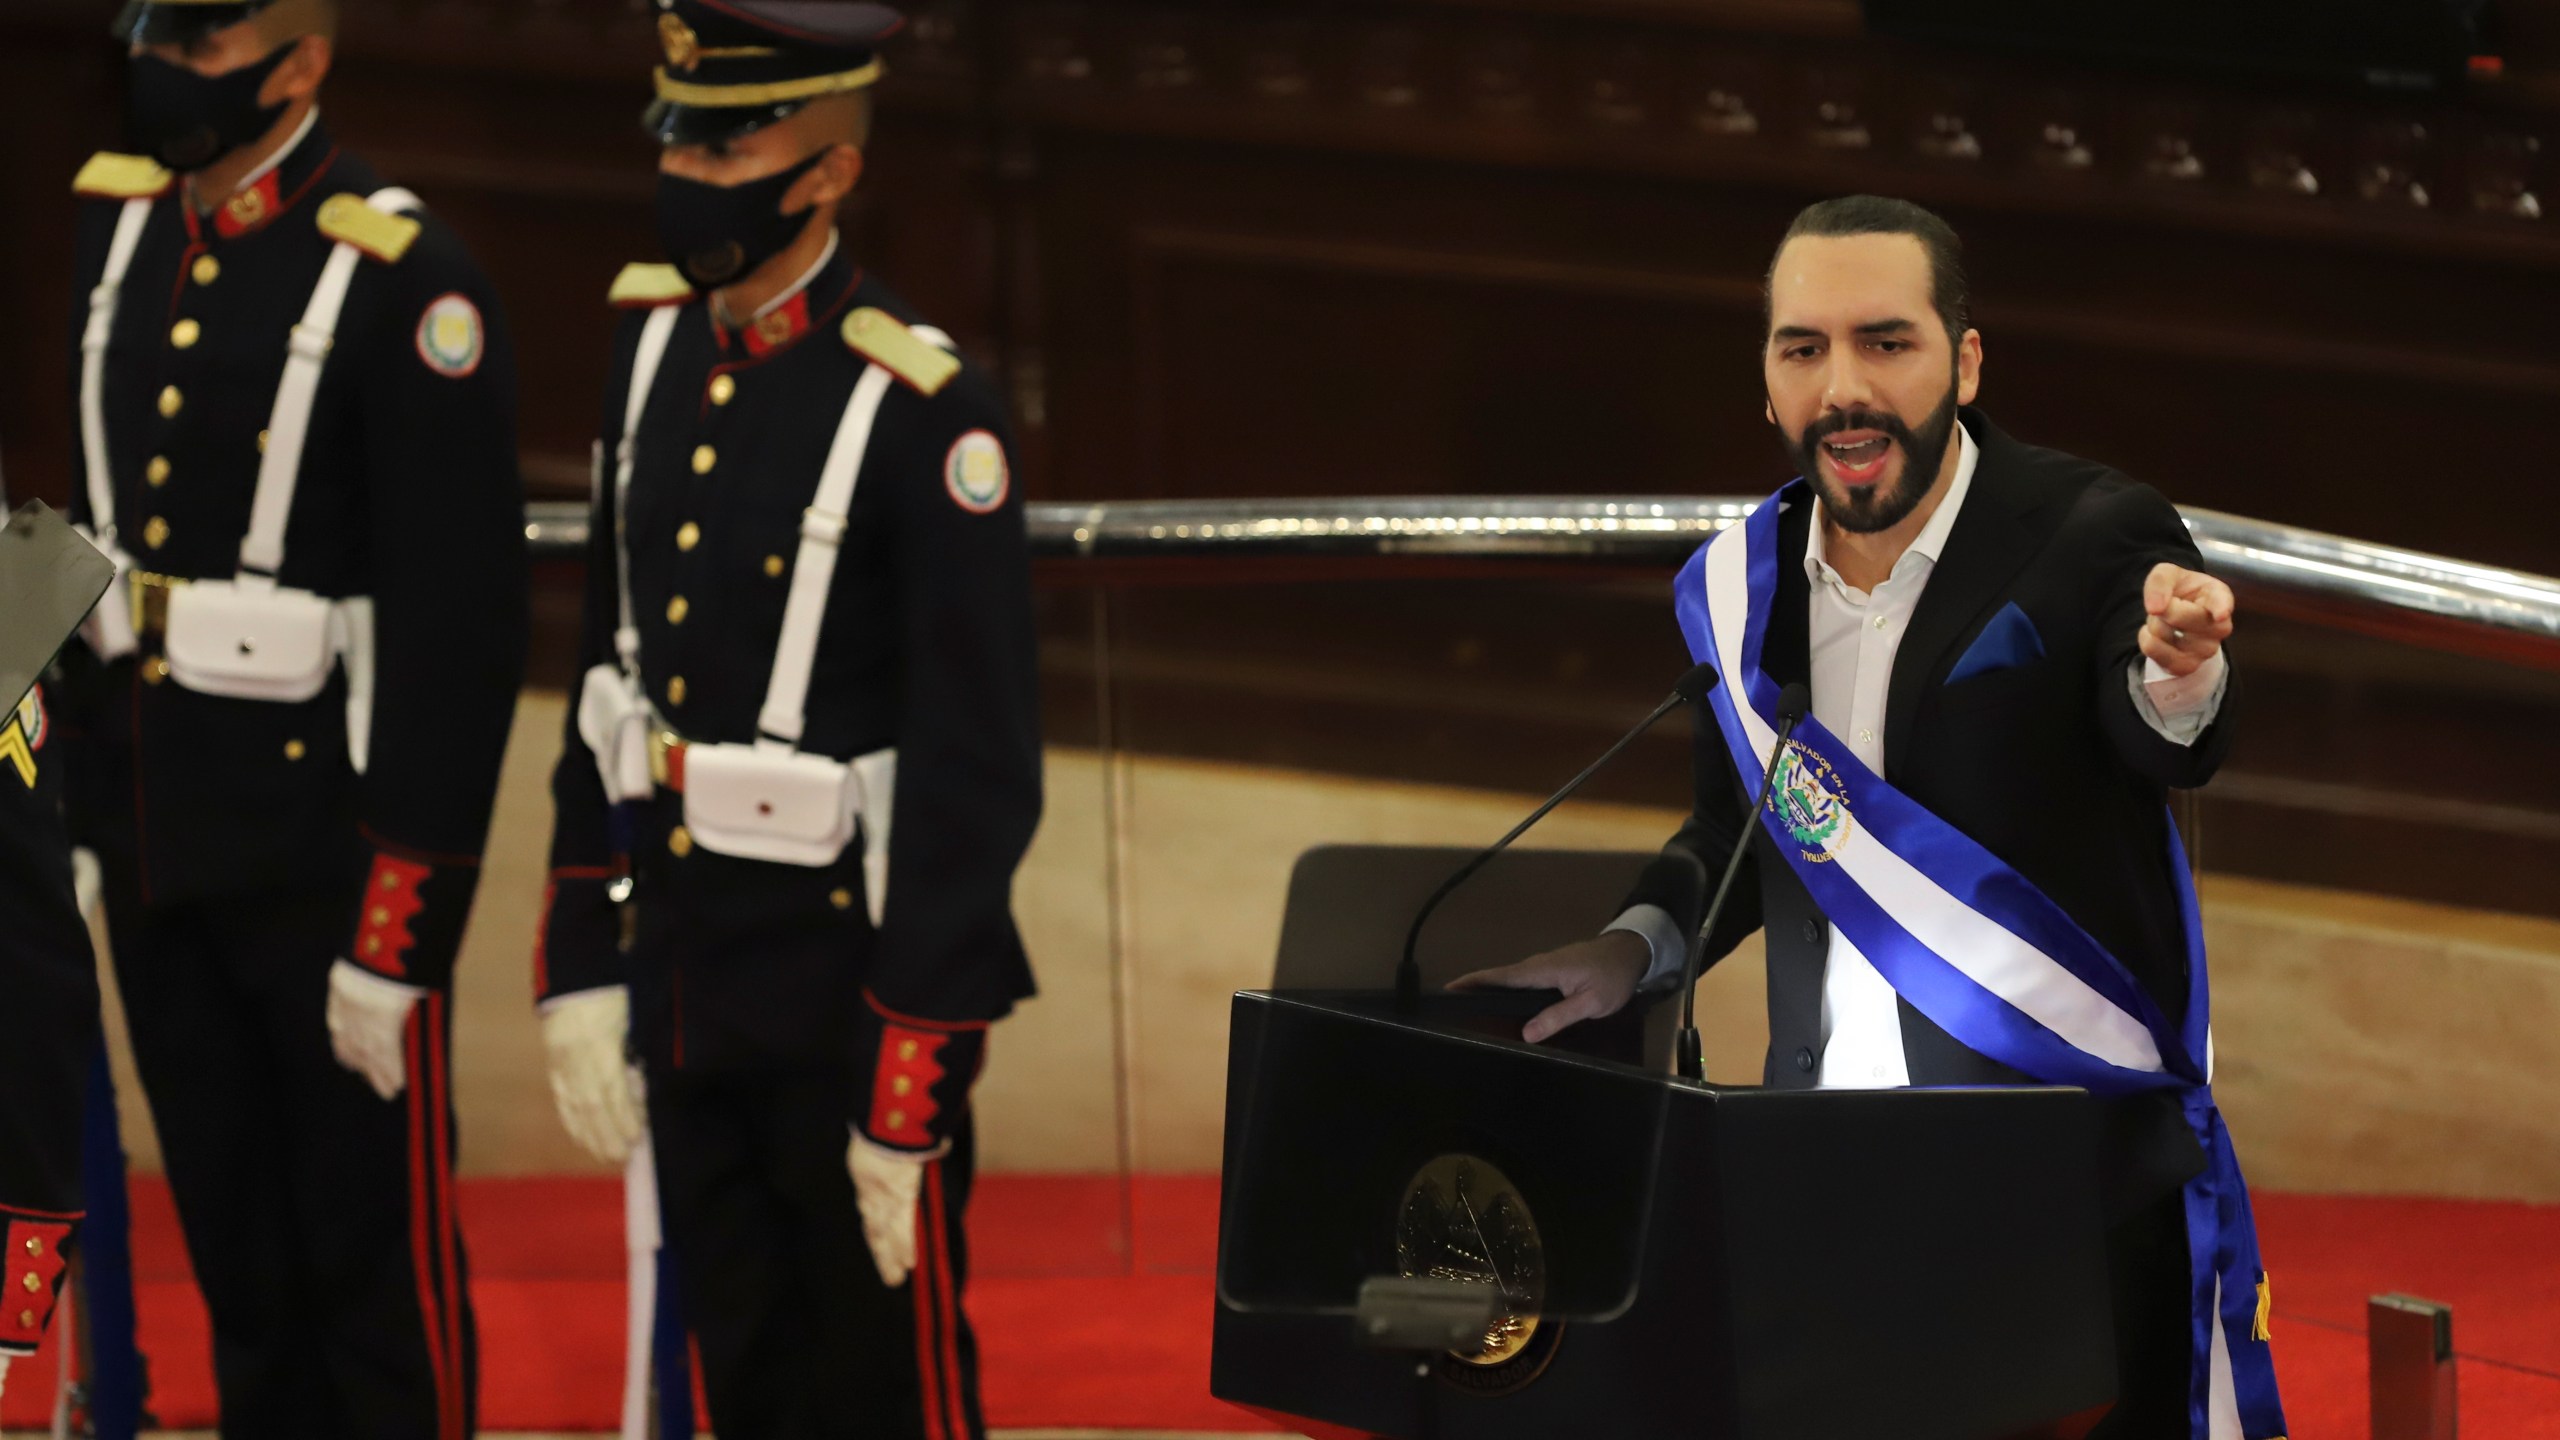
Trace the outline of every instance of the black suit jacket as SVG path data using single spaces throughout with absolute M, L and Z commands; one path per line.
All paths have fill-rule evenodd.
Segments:
M 2214 722 L 2190 747 L 2170 743 L 2145 724 L 2129 692 L 2148 572 L 2162 561 L 2200 570 L 2202 561 L 2174 508 L 2157 492 L 2101 465 L 2017 442 L 1969 408 L 1961 415 L 1980 452 L 1971 488 L 1897 653 L 1887 695 L 1885 779 L 2033 881 L 2124 963 L 2171 1018 L 2184 1015 L 2188 988 L 2184 939 L 2167 844 L 2166 790 L 2204 784 L 2227 753 L 2239 689 L 2236 665 Z M 1764 1082 L 1787 1089 L 1815 1085 L 1829 925 L 1763 827 L 1751 826 L 1746 871 L 1705 949 L 1710 965 L 1756 928 L 1766 931 L 1770 1035 Z M 1707 703 L 1694 708 L 1694 810 L 1628 900 L 1660 906 L 1693 932 L 1706 904 L 1701 874 L 1722 874 L 1760 777 L 1738 775 Z M 2201 1158 L 2169 1101 L 2109 1106 L 2111 1168 L 2144 1197 L 2191 1172 Z M 1780 520 L 1778 586 L 1762 663 L 1779 684 L 1809 680 L 1809 582 L 1800 563 L 1814 506 L 1794 505 Z M 1911 1082 L 1920 1086 L 2025 1082 L 2030 1078 L 1959 1043 L 1904 999 L 1900 1012 Z M 2011 602 L 2027 614 L 2045 649 L 2042 659 L 1948 683 L 1949 672 L 1987 624 Z

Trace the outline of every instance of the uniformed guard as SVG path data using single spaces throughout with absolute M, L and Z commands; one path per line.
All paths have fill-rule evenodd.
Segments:
M 333 0 L 137 0 L 114 25 L 130 48 L 132 136 L 146 154 L 96 156 L 81 173 L 78 517 L 124 572 L 86 632 L 92 658 L 72 779 L 77 836 L 100 854 L 116 975 L 191 1256 L 211 1314 L 222 1429 L 232 1436 L 457 1437 L 474 1428 L 475 1341 L 450 1180 L 455 1141 L 448 1078 L 451 979 L 523 665 L 525 563 L 510 346 L 489 285 L 452 233 L 333 140 L 317 109 L 337 21 Z
M 726 1438 L 981 1435 L 960 1223 L 973 1171 L 970 1096 L 989 1026 L 1032 988 L 1010 907 L 1011 880 L 1038 820 L 1040 768 L 1028 554 L 998 388 L 846 253 L 834 215 L 861 173 L 879 47 L 900 17 L 876 4 L 671 0 L 658 15 L 667 58 L 645 123 L 662 142 L 659 229 L 674 266 L 633 266 L 613 290 L 626 312 L 608 388 L 589 563 L 583 685 L 556 777 L 555 867 L 540 982 L 564 1121 L 607 1157 L 635 1138 L 621 1062 L 625 1014 L 642 1060 L 659 1192 L 716 1428 Z M 626 868 L 634 887 L 627 930 L 612 901 Z
M 76 903 L 70 854 L 61 812 L 61 748 L 54 744 L 41 686 L 0 712 L 0 975 L 0 1014 L 9 1017 L 10 1043 L 0 1047 L 0 1381 L 12 1358 L 34 1354 L 44 1336 L 62 1282 L 66 1253 L 80 1219 L 80 1124 L 90 1055 L 98 1042 L 98 994 L 88 929 Z

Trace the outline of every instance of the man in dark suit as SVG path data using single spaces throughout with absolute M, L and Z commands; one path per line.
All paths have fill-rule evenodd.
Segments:
M 2232 592 L 2208 575 L 2174 508 L 2156 492 L 2100 465 L 2014 441 L 1971 406 L 1982 380 L 1983 337 L 1968 325 L 1959 240 L 1938 216 L 1901 201 L 1858 196 L 1811 206 L 1792 226 L 1773 263 L 1764 361 L 1768 414 L 1805 479 L 1775 521 L 1775 578 L 1760 664 L 1771 682 L 1809 684 L 1813 718 L 1876 775 L 2033 883 L 2123 966 L 2173 1026 L 2189 1005 L 2189 923 L 2164 802 L 2166 789 L 2204 784 L 2229 750 L 2235 674 L 2222 648 L 2234 622 Z M 1771 1040 L 1764 1083 L 1783 1088 L 2022 1083 L 2037 1079 L 1960 1041 L 1899 991 L 1821 907 L 1771 826 L 1746 820 L 1760 774 L 1743 774 L 1709 703 L 1697 706 L 1693 812 L 1601 937 L 1457 982 L 1562 991 L 1525 1031 L 1531 1041 L 1675 986 L 1707 902 L 1700 875 L 1720 875 L 1747 833 L 1745 872 L 1703 949 L 1710 964 L 1755 929 L 1765 931 Z M 2191 1430 L 2190 1269 L 2183 1187 L 2207 1158 L 2176 1097 L 2163 1089 L 2107 1101 L 2106 1169 L 2122 1395 L 2099 1434 L 2150 1439 Z

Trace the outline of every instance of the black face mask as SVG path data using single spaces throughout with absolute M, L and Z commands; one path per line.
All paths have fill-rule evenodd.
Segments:
M 808 210 L 783 215 L 778 207 L 793 185 L 825 156 L 823 150 L 779 174 L 732 186 L 717 186 L 662 173 L 657 203 L 660 240 L 669 258 L 698 290 L 711 290 L 743 278 L 789 247 L 807 222 Z
M 145 53 L 132 58 L 127 106 L 128 130 L 133 147 L 181 174 L 197 171 L 266 134 L 283 114 L 286 106 L 260 107 L 258 97 L 267 80 L 299 44 L 291 41 L 256 63 L 219 76 L 205 76 Z

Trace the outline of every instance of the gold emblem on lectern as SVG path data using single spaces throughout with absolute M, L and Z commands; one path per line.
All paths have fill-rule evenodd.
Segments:
M 1533 1381 L 1551 1359 L 1560 1327 L 1540 1318 L 1546 1295 L 1545 1259 L 1534 1217 L 1518 1189 L 1496 1166 L 1474 1156 L 1453 1153 L 1427 1163 L 1407 1185 L 1397 1219 L 1396 1248 L 1401 1274 L 1492 1286 L 1500 1293 L 1499 1315 L 1478 1345 L 1449 1352 L 1439 1368 L 1443 1378 L 1470 1390 L 1501 1394 Z

